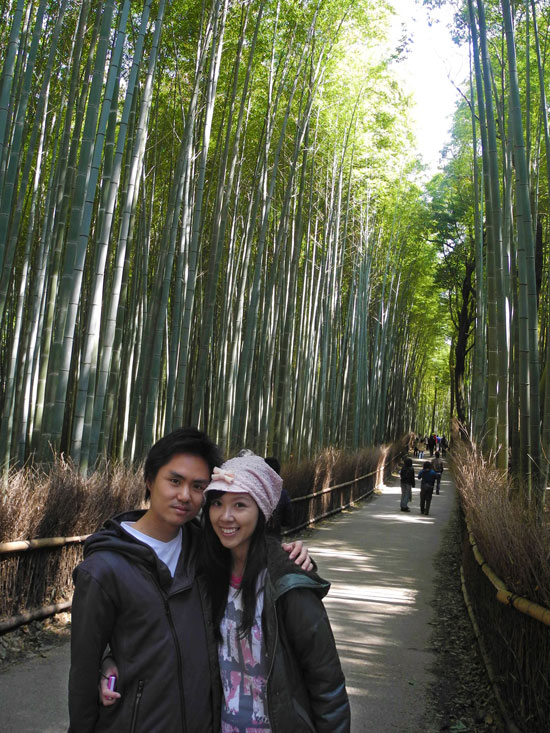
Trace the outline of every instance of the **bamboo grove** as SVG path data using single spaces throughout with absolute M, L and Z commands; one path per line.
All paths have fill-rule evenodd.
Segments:
M 455 374 L 454 385 L 458 418 L 502 471 L 509 472 L 535 505 L 541 507 L 548 476 L 550 449 L 550 390 L 545 389 L 547 368 L 550 362 L 549 315 L 549 241 L 550 141 L 548 129 L 548 50 L 550 13 L 547 3 L 468 0 L 456 12 L 456 33 L 469 40 L 471 65 L 470 82 L 465 84 L 462 104 L 457 111 L 445 170 L 430 184 L 441 247 L 449 274 L 454 267 L 454 292 L 457 300 L 453 360 L 461 365 Z
M 233 0 L 123 0 L 0 0 L 0 300 L 1 396 L 0 462 L 6 467 L 29 460 L 49 461 L 53 452 L 65 452 L 85 472 L 101 458 L 134 459 L 164 432 L 184 423 L 204 428 L 228 450 L 241 445 L 298 457 L 328 445 L 356 447 L 397 436 L 413 425 L 431 355 L 420 347 L 432 322 L 432 308 L 415 305 L 414 291 L 427 290 L 426 300 L 439 305 L 431 285 L 433 253 L 422 244 L 426 212 L 419 213 L 405 99 L 389 69 L 397 53 L 385 39 L 388 12 L 383 4 L 351 1 Z

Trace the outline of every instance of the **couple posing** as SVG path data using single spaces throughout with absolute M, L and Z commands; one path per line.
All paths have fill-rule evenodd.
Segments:
M 119 514 L 85 542 L 84 561 L 75 569 L 69 689 L 70 733 L 97 731 L 156 733 L 255 733 L 344 732 L 350 729 L 350 712 L 344 679 L 330 626 L 321 598 L 328 592 L 329 584 L 291 561 L 296 558 L 306 568 L 312 565 L 299 545 L 282 549 L 277 540 L 266 535 L 265 527 L 279 500 L 283 480 L 259 456 L 249 455 L 222 462 L 218 448 L 203 432 L 185 427 L 167 435 L 152 447 L 145 462 L 144 473 L 149 509 Z M 117 689 L 111 693 L 102 679 L 100 704 L 98 694 L 100 668 L 107 648 L 115 661 L 103 662 L 103 675 L 117 673 Z M 195 519 L 203 507 L 201 524 Z

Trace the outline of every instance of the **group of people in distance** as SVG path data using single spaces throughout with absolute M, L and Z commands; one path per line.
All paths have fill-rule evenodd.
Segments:
M 180 428 L 161 439 L 150 449 L 143 468 L 148 509 L 127 512 L 111 519 L 85 542 L 84 560 L 75 570 L 69 687 L 70 733 L 94 731 L 140 733 L 269 733 L 273 731 L 344 733 L 350 730 L 350 709 L 344 678 L 330 624 L 322 601 L 330 585 L 317 575 L 302 542 L 283 545 L 267 528 L 280 499 L 283 479 L 262 457 L 248 453 L 223 462 L 219 449 L 205 434 L 194 428 Z
M 428 436 L 420 437 L 414 436 L 412 442 L 413 456 L 423 459 L 425 450 L 430 452 L 430 456 L 433 457 L 435 451 L 439 451 L 444 456 L 446 453 L 448 446 L 448 442 L 446 436 L 439 437 L 435 433 Z
M 420 512 L 424 515 L 429 515 L 430 507 L 434 490 L 439 494 L 441 479 L 444 468 L 439 451 L 435 451 L 435 456 L 432 461 L 425 461 L 422 468 L 416 477 L 421 480 L 420 491 Z M 404 512 L 410 512 L 408 505 L 412 499 L 412 488 L 415 487 L 415 473 L 412 458 L 406 457 L 400 472 L 401 490 L 400 510 Z

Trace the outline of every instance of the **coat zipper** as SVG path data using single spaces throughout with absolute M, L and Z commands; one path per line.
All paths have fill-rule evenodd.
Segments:
M 274 718 L 272 712 L 269 691 L 269 681 L 272 673 L 275 660 L 275 656 L 278 639 L 278 635 L 279 631 L 278 626 L 278 617 L 275 602 L 270 600 L 270 605 L 271 605 L 275 620 L 275 628 L 274 643 L 272 649 L 270 664 L 266 681 L 266 695 L 269 718 L 270 724 L 272 731 L 275 731 L 274 724 Z M 264 589 L 264 602 L 265 602 L 267 593 Z M 261 630 L 265 638 L 266 638 L 265 631 Z
M 144 685 L 144 680 L 138 680 L 138 686 L 133 708 L 131 724 L 130 733 L 134 733 L 136 729 L 138 713 Z
M 178 679 L 179 685 L 180 709 L 181 717 L 182 731 L 185 731 L 186 727 L 185 702 L 184 697 L 183 670 L 181 658 L 181 650 L 169 606 L 168 600 L 165 596 L 162 589 L 157 580 L 154 576 L 152 576 L 155 584 L 160 594 L 163 601 L 168 622 L 176 650 L 177 656 Z
M 183 672 L 180 647 L 169 606 L 167 598 L 165 600 L 165 609 L 169 624 L 173 637 L 177 653 L 178 676 L 180 692 L 180 704 L 182 723 L 182 730 L 185 730 L 186 726 L 185 705 L 184 695 Z

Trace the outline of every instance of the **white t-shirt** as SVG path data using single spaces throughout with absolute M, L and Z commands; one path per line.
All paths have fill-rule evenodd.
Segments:
M 174 539 L 167 542 L 163 542 L 147 535 L 134 528 L 130 522 L 123 521 L 121 524 L 125 531 L 126 531 L 137 539 L 151 547 L 160 559 L 169 569 L 172 576 L 174 576 L 182 545 L 182 534 L 180 530 Z

